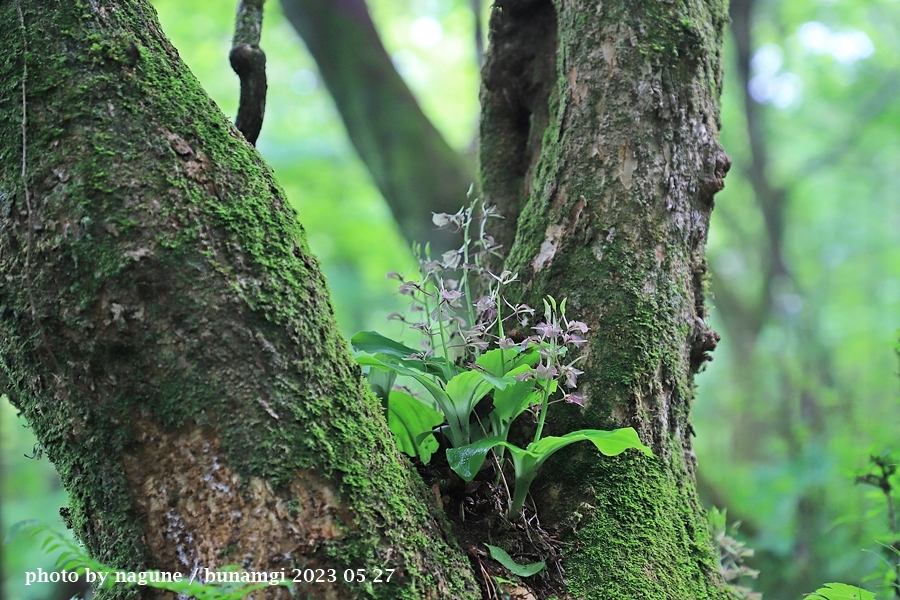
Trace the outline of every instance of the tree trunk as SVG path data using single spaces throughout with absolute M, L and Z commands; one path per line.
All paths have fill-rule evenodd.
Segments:
M 511 248 L 505 267 L 520 276 L 519 297 L 538 307 L 543 296 L 567 297 L 569 316 L 588 323 L 592 336 L 580 366 L 587 405 L 583 410 L 569 406 L 553 415 L 547 431 L 556 435 L 581 428 L 634 427 L 656 455 L 653 459 L 631 452 L 611 460 L 578 446 L 543 469 L 533 493 L 543 523 L 561 526 L 569 532 L 565 567 L 570 593 L 579 598 L 727 598 L 710 544 L 705 516 L 696 495 L 689 412 L 694 390 L 693 378 L 719 338 L 706 324 L 704 246 L 714 193 L 720 189 L 730 162 L 718 143 L 722 40 L 728 17 L 725 1 L 611 3 L 581 0 L 497 1 L 490 27 L 492 37 L 482 86 L 481 162 L 484 197 L 507 217 L 496 232 L 498 240 Z
M 473 598 L 479 596 L 466 560 L 453 545 L 432 499 L 404 465 L 336 327 L 324 281 L 291 208 L 259 156 L 209 100 L 161 32 L 150 4 L 135 0 L 68 1 L 12 0 L 0 4 L 0 28 L 7 43 L 0 70 L 0 384 L 29 421 L 70 495 L 71 527 L 93 556 L 119 569 L 196 572 L 234 562 L 254 571 L 299 568 L 336 569 L 338 582 L 308 585 L 301 593 L 323 598 Z M 390 584 L 344 585 L 342 573 L 346 569 L 398 569 Z M 142 586 L 110 594 L 154 597 L 154 590 Z

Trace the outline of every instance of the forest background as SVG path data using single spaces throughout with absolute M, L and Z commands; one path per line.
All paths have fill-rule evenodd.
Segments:
M 699 488 L 705 504 L 727 509 L 729 521 L 742 521 L 738 535 L 757 551 L 748 564 L 761 572 L 753 587 L 770 600 L 796 599 L 827 581 L 846 581 L 877 590 L 881 581 L 865 579 L 878 568 L 878 540 L 890 542 L 883 494 L 853 482 L 868 467 L 869 456 L 900 449 L 897 346 L 900 312 L 900 1 L 735 1 L 727 46 L 722 141 L 734 164 L 713 213 L 709 242 L 713 327 L 723 335 L 712 364 L 698 377 L 699 395 L 693 412 Z M 365 329 L 399 336 L 399 325 L 386 323 L 387 314 L 405 308 L 386 272 L 412 270 L 413 259 L 385 203 L 354 150 L 312 58 L 274 1 L 267 3 L 261 47 L 267 52 L 269 93 L 264 127 L 257 145 L 299 213 L 313 251 L 327 275 L 340 325 L 346 335 Z M 394 63 L 429 117 L 453 148 L 473 158 L 478 116 L 478 72 L 471 0 L 369 0 L 370 11 Z M 225 114 L 236 114 L 239 81 L 228 65 L 234 6 L 193 0 L 154 0 L 165 32 Z M 18 520 L 38 519 L 64 531 L 57 509 L 67 502 L 51 464 L 32 456 L 35 441 L 4 397 L 1 404 L 0 537 Z M 44 598 L 48 588 L 25 588 L 23 571 L 54 564 L 39 548 L 21 541 L 3 547 L 3 599 Z M 478 16 L 485 24 L 489 6 Z

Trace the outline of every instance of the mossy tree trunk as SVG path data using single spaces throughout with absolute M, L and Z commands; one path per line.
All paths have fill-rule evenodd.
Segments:
M 236 562 L 253 571 L 304 568 L 336 569 L 337 583 L 316 583 L 301 592 L 319 598 L 478 598 L 467 560 L 453 545 L 427 493 L 404 466 L 335 324 L 325 283 L 293 211 L 257 153 L 209 100 L 160 31 L 154 11 L 144 0 L 10 0 L 0 4 L 0 30 L 6 50 L 0 60 L 0 383 L 27 419 L 70 494 L 70 524 L 93 556 L 120 569 L 190 572 Z M 343 570 L 397 568 L 390 584 L 343 585 Z M 112 592 L 154 597 L 151 587 Z
M 497 1 L 490 26 L 491 42 L 484 73 L 480 157 L 484 197 L 507 217 L 496 231 L 498 240 L 511 249 L 505 267 L 520 275 L 519 296 L 536 307 L 544 296 L 567 297 L 569 317 L 585 321 L 592 328 L 579 383 L 586 395 L 586 408 L 560 407 L 547 431 L 557 435 L 576 429 L 633 426 L 656 453 L 653 459 L 631 452 L 614 459 L 600 457 L 587 445 L 576 447 L 544 468 L 532 491 L 543 523 L 562 526 L 569 534 L 565 567 L 570 591 L 575 597 L 655 599 L 727 598 L 710 544 L 705 516 L 696 496 L 689 413 L 693 395 L 693 378 L 719 338 L 705 323 L 705 242 L 714 193 L 721 189 L 730 162 L 718 142 L 722 40 L 728 17 L 724 0 L 605 2 L 581 0 Z

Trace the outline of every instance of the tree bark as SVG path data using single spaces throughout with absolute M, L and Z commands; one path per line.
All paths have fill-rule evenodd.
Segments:
M 483 196 L 507 217 L 496 230 L 498 241 L 512 246 L 505 267 L 520 276 L 519 297 L 538 307 L 543 296 L 567 297 L 569 317 L 588 322 L 592 335 L 580 366 L 587 407 L 561 407 L 547 428 L 552 435 L 583 428 L 634 427 L 655 452 L 654 459 L 630 452 L 611 460 L 576 446 L 546 467 L 535 483 L 533 495 L 543 523 L 557 525 L 569 532 L 565 566 L 570 591 L 575 597 L 614 598 L 727 598 L 712 550 L 705 516 L 696 494 L 689 413 L 694 391 L 693 378 L 719 338 L 705 323 L 706 267 L 704 249 L 714 193 L 721 188 L 730 163 L 718 142 L 722 42 L 728 15 L 725 1 L 607 3 L 583 0 L 499 0 L 490 23 L 491 42 L 483 80 L 480 164 Z
M 26 417 L 70 495 L 71 526 L 93 556 L 119 569 L 192 572 L 235 562 L 255 571 L 306 568 L 337 569 L 337 583 L 312 584 L 299 592 L 325 598 L 473 598 L 479 596 L 467 562 L 454 546 L 434 502 L 399 457 L 376 403 L 366 390 L 335 325 L 326 285 L 293 212 L 261 158 L 210 101 L 163 35 L 149 3 L 135 0 L 64 1 L 14 0 L 0 4 L 0 25 L 6 48 L 0 70 L 0 385 Z M 340 574 L 346 569 L 397 568 L 391 584 L 344 585 Z M 109 596 L 156 597 L 151 587 L 112 591 Z
M 405 238 L 411 242 L 430 242 L 435 254 L 460 247 L 461 241 L 458 235 L 433 227 L 431 219 L 432 212 L 455 213 L 466 202 L 465 193 L 476 177 L 474 170 L 464 157 L 455 152 L 423 113 L 416 100 L 394 67 L 380 40 L 364 0 L 281 0 L 285 15 L 306 43 L 333 98 L 352 142 L 389 206 Z

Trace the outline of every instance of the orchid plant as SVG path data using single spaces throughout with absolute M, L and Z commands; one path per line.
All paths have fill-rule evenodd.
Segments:
M 543 301 L 543 319 L 533 324 L 536 310 L 525 304 L 508 302 L 503 290 L 518 277 L 506 269 L 497 276 L 486 265 L 488 257 L 498 255 L 499 248 L 485 230 L 487 220 L 498 216 L 495 210 L 476 201 L 454 214 L 434 214 L 435 226 L 463 232 L 463 247 L 444 253 L 438 261 L 431 258 L 428 248 L 415 247 L 419 266 L 418 277 L 407 278 L 395 273 L 388 275 L 400 281 L 399 292 L 411 298 L 409 313 L 390 315 L 423 334 L 423 347 L 417 350 L 374 332 L 360 332 L 351 339 L 359 364 L 369 368 L 367 378 L 386 409 L 388 422 L 401 450 L 427 464 L 439 447 L 435 434 L 440 432 L 450 443 L 445 455 L 451 468 L 466 482 L 475 478 L 491 452 L 500 478 L 507 450 L 515 473 L 515 487 L 508 504 L 508 516 L 518 517 L 536 472 L 553 453 L 577 441 L 591 441 L 601 453 L 612 457 L 631 447 L 653 456 L 631 427 L 612 431 L 580 430 L 561 436 L 542 436 L 551 405 L 560 401 L 584 406 L 584 394 L 576 391 L 581 357 L 571 358 L 586 342 L 587 324 L 567 318 L 565 298 L 559 303 L 548 295 Z M 527 412 L 537 425 L 532 440 L 524 449 L 506 440 L 513 422 Z M 413 379 L 426 391 L 422 396 L 395 385 L 397 375 Z M 492 409 L 483 420 L 474 409 L 488 397 Z M 475 299 L 475 290 L 484 290 L 484 294 Z M 519 331 L 534 332 L 524 337 Z

